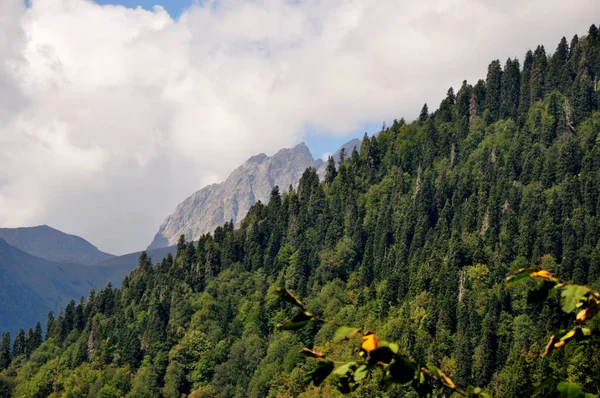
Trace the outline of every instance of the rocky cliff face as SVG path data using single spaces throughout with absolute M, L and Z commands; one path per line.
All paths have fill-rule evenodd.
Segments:
M 286 191 L 290 185 L 295 185 L 307 167 L 321 168 L 324 162 L 320 159 L 314 160 L 306 144 L 302 143 L 293 148 L 281 150 L 271 157 L 261 154 L 252 157 L 230 174 L 225 182 L 205 187 L 195 193 L 177 206 L 174 212 L 165 220 L 148 249 L 154 249 L 176 244 L 180 235 L 184 234 L 187 240 L 194 240 L 207 232 L 211 232 L 218 226 L 232 220 L 236 226 L 247 213 L 250 207 L 259 200 L 264 203 L 268 202 L 272 188 L 277 185 L 282 191 Z

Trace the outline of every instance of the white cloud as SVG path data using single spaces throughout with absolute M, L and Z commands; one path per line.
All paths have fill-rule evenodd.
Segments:
M 180 200 L 205 184 L 219 180 L 249 156 L 261 152 L 270 153 L 300 141 L 307 125 L 329 134 L 344 134 L 367 122 L 414 116 L 426 100 L 434 109 L 450 86 L 458 87 L 465 77 L 471 81 L 484 76 L 489 60 L 522 55 L 526 50 L 542 42 L 552 52 L 562 35 L 583 34 L 592 22 L 589 16 L 600 15 L 600 2 L 593 0 L 556 1 L 538 0 L 501 2 L 488 0 L 362 1 L 213 0 L 191 7 L 175 21 L 160 6 L 151 11 L 113 6 L 100 6 L 88 0 L 36 0 L 26 9 L 21 0 L 1 0 L 0 5 L 0 226 L 47 224 L 86 237 L 102 249 L 120 253 L 146 247 L 161 222 Z

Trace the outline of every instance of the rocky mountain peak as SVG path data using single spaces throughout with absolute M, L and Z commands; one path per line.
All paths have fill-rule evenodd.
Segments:
M 251 206 L 259 200 L 264 203 L 268 202 L 272 188 L 276 185 L 283 191 L 287 190 L 290 185 L 296 185 L 307 166 L 318 169 L 324 164 L 321 159 L 314 159 L 306 143 L 301 143 L 291 148 L 281 149 L 271 157 L 262 153 L 251 157 L 243 164 L 234 170 L 224 182 L 204 187 L 179 204 L 175 210 L 165 221 L 161 226 L 152 243 L 148 248 L 152 249 L 169 246 L 175 244 L 182 233 L 189 240 L 197 239 L 206 232 L 211 232 L 218 226 L 232 220 L 237 226 L 247 213 Z

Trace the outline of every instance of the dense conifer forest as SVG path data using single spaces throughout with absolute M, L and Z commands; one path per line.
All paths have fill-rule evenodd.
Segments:
M 600 73 L 600 36 L 594 24 L 585 37 L 562 38 L 550 56 L 541 45 L 520 59 L 491 62 L 485 79 L 450 90 L 433 113 L 426 105 L 415 122 L 396 120 L 371 137 L 365 135 L 360 151 L 344 154 L 338 166 L 331 159 L 322 182 L 314 169 L 307 169 L 296 187 L 283 194 L 275 187 L 268 205 L 256 203 L 237 230 L 229 222 L 195 242 L 179 241 L 176 258 L 168 257 L 155 264 L 143 253 L 138 266 L 124 281 L 121 290 L 109 286 L 76 302 L 71 300 L 59 314 L 49 314 L 45 331 L 39 325 L 16 336 L 3 335 L 0 350 L 0 396 L 24 397 L 325 397 L 340 394 L 328 380 L 317 388 L 303 376 L 314 367 L 314 359 L 306 359 L 298 352 L 305 346 L 344 361 L 355 356 L 353 341 L 332 343 L 335 325 L 314 322 L 297 331 L 279 330 L 276 326 L 292 316 L 294 308 L 274 295 L 276 288 L 288 288 L 314 313 L 341 324 L 376 332 L 381 339 L 397 342 L 400 350 L 412 359 L 435 364 L 459 386 L 478 385 L 495 397 L 529 397 L 547 375 L 577 384 L 587 393 L 600 394 L 600 340 L 597 336 L 540 356 L 553 331 L 573 326 L 573 319 L 561 311 L 559 294 L 537 304 L 527 303 L 527 285 L 505 288 L 506 278 L 518 269 L 537 265 L 561 278 L 600 289 L 600 122 L 598 80 Z M 409 397 L 418 395 L 411 387 L 395 384 L 384 390 L 375 374 L 350 394 L 357 397 Z M 599 316 L 586 322 L 591 330 L 600 329 Z M 557 394 L 538 389 L 540 396 Z M 450 396 L 440 389 L 433 396 Z

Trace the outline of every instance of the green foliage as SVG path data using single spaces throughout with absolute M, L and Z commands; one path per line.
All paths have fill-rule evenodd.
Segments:
M 436 111 L 424 106 L 419 119 L 409 124 L 402 119 L 364 139 L 360 150 L 329 163 L 327 179 L 321 183 L 315 169 L 305 170 L 296 189 L 273 189 L 268 204 L 256 203 L 237 229 L 229 222 L 194 242 L 178 241 L 177 257 L 169 256 L 155 264 L 144 252 L 139 265 L 124 281 L 120 290 L 109 285 L 79 302 L 66 303 L 62 314 L 49 314 L 44 343 L 37 327 L 19 337 L 14 356 L 14 342 L 0 344 L 0 389 L 15 396 L 88 397 L 108 396 L 283 397 L 334 396 L 339 389 L 360 396 L 391 397 L 430 393 L 437 397 L 461 392 L 467 396 L 516 396 L 578 394 L 578 389 L 558 382 L 574 383 L 588 393 L 599 394 L 598 298 L 594 293 L 600 286 L 600 116 L 594 83 L 600 71 L 598 30 L 591 29 L 587 36 L 561 41 L 554 55 L 547 57 L 542 47 L 526 54 L 521 71 L 516 60 L 492 63 L 485 80 L 448 90 Z M 506 281 L 506 276 L 532 263 L 549 271 L 545 274 L 532 267 Z

